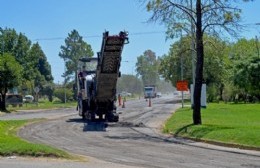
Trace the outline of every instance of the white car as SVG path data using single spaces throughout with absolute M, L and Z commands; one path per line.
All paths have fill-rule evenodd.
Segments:
M 34 98 L 32 95 L 25 95 L 24 100 L 25 98 L 25 102 L 30 102 L 28 103 L 33 102 Z
M 132 94 L 128 92 L 126 92 L 124 91 L 119 94 L 123 97 L 132 96 Z
M 158 98 L 162 96 L 162 93 L 161 92 L 157 92 L 156 96 L 158 97 Z

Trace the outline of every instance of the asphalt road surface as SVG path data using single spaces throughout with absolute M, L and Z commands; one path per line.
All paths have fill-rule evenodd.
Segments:
M 68 167 L 79 167 L 83 166 L 92 167 L 147 167 L 166 168 L 171 167 L 204 168 L 214 168 L 218 167 L 233 168 L 241 167 L 246 168 L 260 168 L 260 152 L 235 149 L 221 147 L 174 138 L 171 136 L 161 135 L 160 130 L 163 123 L 180 105 L 176 103 L 176 98 L 169 96 L 165 96 L 152 100 L 152 107 L 148 107 L 148 102 L 143 99 L 130 101 L 125 102 L 125 108 L 118 107 L 118 112 L 120 112 L 120 119 L 118 123 L 90 122 L 82 121 L 74 109 L 57 110 L 38 112 L 25 112 L 18 115 L 13 114 L 0 117 L 2 119 L 48 118 L 49 120 L 45 122 L 37 123 L 27 126 L 19 132 L 20 136 L 32 142 L 47 144 L 67 151 L 73 153 L 96 159 L 86 163 L 66 163 L 63 161 L 54 161 L 48 162 L 55 167 L 59 167 L 60 162 L 65 165 L 71 165 Z M 16 163 L 2 157 L 0 160 L 0 166 L 10 167 L 10 163 Z M 29 166 L 32 162 L 36 168 L 45 167 L 51 167 L 38 161 L 28 162 Z M 19 161 L 17 163 L 27 164 Z

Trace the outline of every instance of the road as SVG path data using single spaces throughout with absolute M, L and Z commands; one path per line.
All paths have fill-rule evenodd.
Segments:
M 109 123 L 83 122 L 76 113 L 75 109 L 57 110 L 41 112 L 27 113 L 23 113 L 23 115 L 1 116 L 2 119 L 6 118 L 11 119 L 26 118 L 26 116 L 34 117 L 42 117 L 44 113 L 49 120 L 45 122 L 37 123 L 27 126 L 19 132 L 20 136 L 32 142 L 48 144 L 70 152 L 98 159 L 94 164 L 90 164 L 89 167 L 100 167 L 100 165 L 107 167 L 152 167 L 156 168 L 179 167 L 207 168 L 226 167 L 235 168 L 239 167 L 250 168 L 260 168 L 260 153 L 258 152 L 220 147 L 175 138 L 161 134 L 160 129 L 163 123 L 176 109 L 180 107 L 180 104 L 176 104 L 173 97 L 165 96 L 152 100 L 152 107 L 148 107 L 148 102 L 142 99 L 133 101 L 126 101 L 125 108 L 117 107 L 120 114 L 120 121 L 117 123 Z M 80 167 L 80 165 L 76 165 L 72 167 Z

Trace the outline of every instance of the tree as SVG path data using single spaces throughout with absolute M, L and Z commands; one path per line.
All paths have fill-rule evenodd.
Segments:
M 205 58 L 204 62 L 205 62 L 203 69 L 203 77 L 204 81 L 206 84 L 208 89 L 207 91 L 208 101 L 211 102 L 214 100 L 217 101 L 222 100 L 223 88 L 224 90 L 225 84 L 229 81 L 230 75 L 230 61 L 228 57 L 227 52 L 228 42 L 224 41 L 217 37 L 204 35 L 205 53 Z
M 247 94 L 253 95 L 259 98 L 260 98 L 260 58 L 259 58 L 255 56 L 248 59 L 240 62 L 236 64 L 235 69 L 236 70 L 234 76 L 234 84 L 240 88 L 243 88 Z
M 229 56 L 232 62 L 233 67 L 233 72 L 232 77 L 234 85 L 238 87 L 240 89 L 240 93 L 257 97 L 259 100 L 260 98 L 260 83 L 259 85 L 260 77 L 260 59 L 258 55 L 258 52 L 255 46 L 255 41 L 254 39 L 248 40 L 244 39 L 240 39 L 237 43 L 231 45 L 230 47 L 230 51 L 228 52 L 232 53 Z
M 5 28 L 7 29 L 2 29 L 2 37 L 3 43 L 1 49 L 3 52 L 7 52 L 12 54 L 15 58 L 18 63 L 24 67 L 24 69 L 22 73 L 22 79 L 25 83 L 25 80 L 29 80 L 30 81 L 33 77 L 34 76 L 33 74 L 35 71 L 34 67 L 36 62 L 36 58 L 31 57 L 31 55 L 29 55 L 29 53 L 31 42 L 25 35 L 21 33 L 17 34 L 17 32 L 13 29 Z
M 158 21 L 167 26 L 167 36 L 170 38 L 176 37 L 176 35 L 180 35 L 182 33 L 181 29 L 185 31 L 193 37 L 194 36 L 193 31 L 195 29 L 196 58 L 197 60 L 196 64 L 194 96 L 193 118 L 193 122 L 195 125 L 202 124 L 201 117 L 200 101 L 203 78 L 204 56 L 204 49 L 203 36 L 205 32 L 216 35 L 216 34 L 221 33 L 225 30 L 232 35 L 236 35 L 236 31 L 239 27 L 238 21 L 240 20 L 240 16 L 241 10 L 237 8 L 232 6 L 231 0 L 219 0 L 215 1 L 207 0 L 196 0 L 195 7 L 192 0 L 188 1 L 188 0 L 181 1 L 175 0 L 149 0 L 147 4 L 147 10 L 153 12 L 150 21 Z M 242 0 L 245 1 L 250 1 L 248 0 Z
M 66 67 L 65 77 L 69 78 L 73 78 L 73 76 L 76 82 L 77 71 L 78 69 L 78 62 L 80 58 L 85 57 L 91 57 L 94 55 L 90 45 L 84 41 L 83 42 L 83 37 L 79 35 L 79 34 L 76 30 L 72 30 L 71 33 L 68 34 L 68 36 L 65 40 L 65 45 L 62 45 L 61 48 L 59 55 L 62 59 L 64 59 Z
M 160 92 L 164 93 L 168 93 L 166 94 L 171 93 L 175 90 L 175 89 L 170 82 L 168 82 L 164 80 L 160 80 L 159 83 L 157 90 Z
M 0 55 L 0 110 L 2 111 L 6 111 L 5 100 L 6 94 L 8 90 L 16 86 L 18 86 L 21 80 L 21 76 L 22 68 L 21 66 L 15 59 L 12 55 L 8 53 L 4 53 L 1 57 Z
M 17 44 L 17 40 L 18 36 L 15 30 L 14 29 L 10 29 L 6 28 L 4 29 L 0 28 L 2 34 L 1 35 L 1 48 L 0 46 L 1 54 L 5 53 L 3 52 L 8 52 L 13 54 L 14 56 L 15 52 L 14 54 L 14 49 Z
M 214 90 L 211 92 L 207 92 L 209 100 L 217 99 L 217 97 L 221 97 L 223 88 L 223 81 L 228 80 L 227 72 L 227 68 L 229 64 L 228 62 L 228 58 L 225 51 L 226 47 L 226 42 L 222 41 L 221 39 L 210 36 L 204 35 L 204 42 L 206 42 L 205 49 L 205 63 L 203 75 L 204 77 L 204 81 L 207 85 L 208 91 Z M 190 36 L 184 36 L 184 37 L 172 44 L 170 48 L 169 53 L 161 58 L 161 62 L 159 68 L 159 72 L 162 76 L 162 77 L 171 82 L 174 87 L 177 81 L 177 80 L 181 80 L 181 66 L 183 70 L 183 79 L 187 80 L 189 84 L 192 83 L 192 74 L 191 70 L 192 64 L 190 57 L 191 57 L 190 42 Z M 181 65 L 181 59 L 183 60 L 183 65 Z
M 159 61 L 156 57 L 155 53 L 154 52 L 150 50 L 146 50 L 143 54 L 138 57 L 137 56 L 137 61 L 136 66 L 137 76 L 141 76 L 142 80 L 144 85 L 157 85 L 157 83 L 159 80 L 158 68 L 159 66 Z
M 22 82 L 21 89 L 25 92 L 30 88 L 32 93 L 32 91 L 34 86 L 38 86 L 42 87 L 44 85 L 48 82 L 52 82 L 53 78 L 51 72 L 51 68 L 44 53 L 41 48 L 39 44 L 40 43 L 33 44 L 31 47 L 31 42 L 25 35 L 21 33 L 17 34 L 17 32 L 13 29 L 6 28 L 4 29 L 0 28 L 1 32 L 0 38 L 2 43 L 1 44 L 0 50 L 3 52 L 7 52 L 12 54 L 15 58 L 18 63 L 23 67 L 23 71 L 21 71 L 21 78 Z
M 31 42 L 26 36 L 21 33 L 17 36 L 16 42 L 17 40 L 17 44 L 13 46 L 15 47 L 14 48 L 13 53 L 17 61 L 24 69 L 22 75 L 24 80 L 29 80 L 29 82 L 32 78 L 31 74 L 34 72 L 34 68 L 32 62 L 36 60 L 31 57 L 30 57 L 29 53 Z
M 161 74 L 164 79 L 171 82 L 174 87 L 179 79 L 180 81 L 181 79 L 181 68 L 183 68 L 183 79 L 188 80 L 189 84 L 192 81 L 191 62 L 190 56 L 191 54 L 189 38 L 188 36 L 181 38 L 180 41 L 177 41 L 171 45 L 170 49 L 168 54 L 163 55 L 160 59 L 159 73 Z M 181 65 L 181 58 L 183 61 L 183 65 Z
M 54 96 L 61 100 L 62 103 L 65 103 L 64 88 L 57 88 L 56 90 L 55 88 L 54 95 Z M 70 89 L 66 88 L 66 101 L 69 101 L 67 100 L 72 101 L 73 99 L 73 93 L 72 89 Z
M 41 89 L 41 93 L 44 95 L 47 95 L 48 97 L 48 99 L 51 103 L 53 100 L 54 88 L 54 84 L 53 83 L 49 83 L 45 85 L 44 84 L 42 91 Z
M 37 58 L 36 67 L 38 71 L 39 71 L 42 76 L 44 76 L 44 77 L 47 82 L 51 82 L 53 81 L 53 77 L 51 71 L 51 67 L 47 60 L 46 56 L 42 50 L 38 42 L 32 46 L 30 51 L 30 55 L 32 55 L 31 57 L 35 58 L 35 57 Z
M 123 91 L 126 91 L 132 93 L 138 94 L 142 93 L 143 89 L 143 86 L 141 80 L 136 77 L 137 76 L 131 75 L 123 75 L 118 79 L 117 86 L 117 92 L 120 93 Z

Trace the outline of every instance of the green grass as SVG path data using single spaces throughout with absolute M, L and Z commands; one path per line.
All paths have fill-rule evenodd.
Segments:
M 22 107 L 13 107 L 9 105 L 9 107 L 7 107 L 8 112 L 9 111 L 26 110 L 43 109 L 49 109 L 60 108 L 64 108 L 75 107 L 76 109 L 77 103 L 78 102 L 66 102 L 66 104 L 56 100 L 57 101 L 50 102 L 47 100 L 40 100 L 38 104 L 38 105 L 34 103 L 24 103 Z
M 192 116 L 192 110 L 189 108 L 185 108 L 177 110 L 173 115 L 166 123 L 163 131 L 166 133 L 170 133 L 179 136 L 186 137 L 214 142 L 218 142 L 235 145 L 235 146 L 260 148 L 260 104 L 235 104 L 213 103 L 208 105 L 206 109 L 202 109 L 201 113 L 202 117 L 202 125 L 193 125 Z
M 45 145 L 37 144 L 30 143 L 24 140 L 23 140 L 16 135 L 17 133 L 17 129 L 22 126 L 33 121 L 20 120 L 18 121 L 0 121 L 0 156 L 10 156 L 14 155 L 25 156 L 32 156 L 37 157 L 41 156 L 46 157 L 70 158 L 71 158 L 71 156 L 65 152 Z

